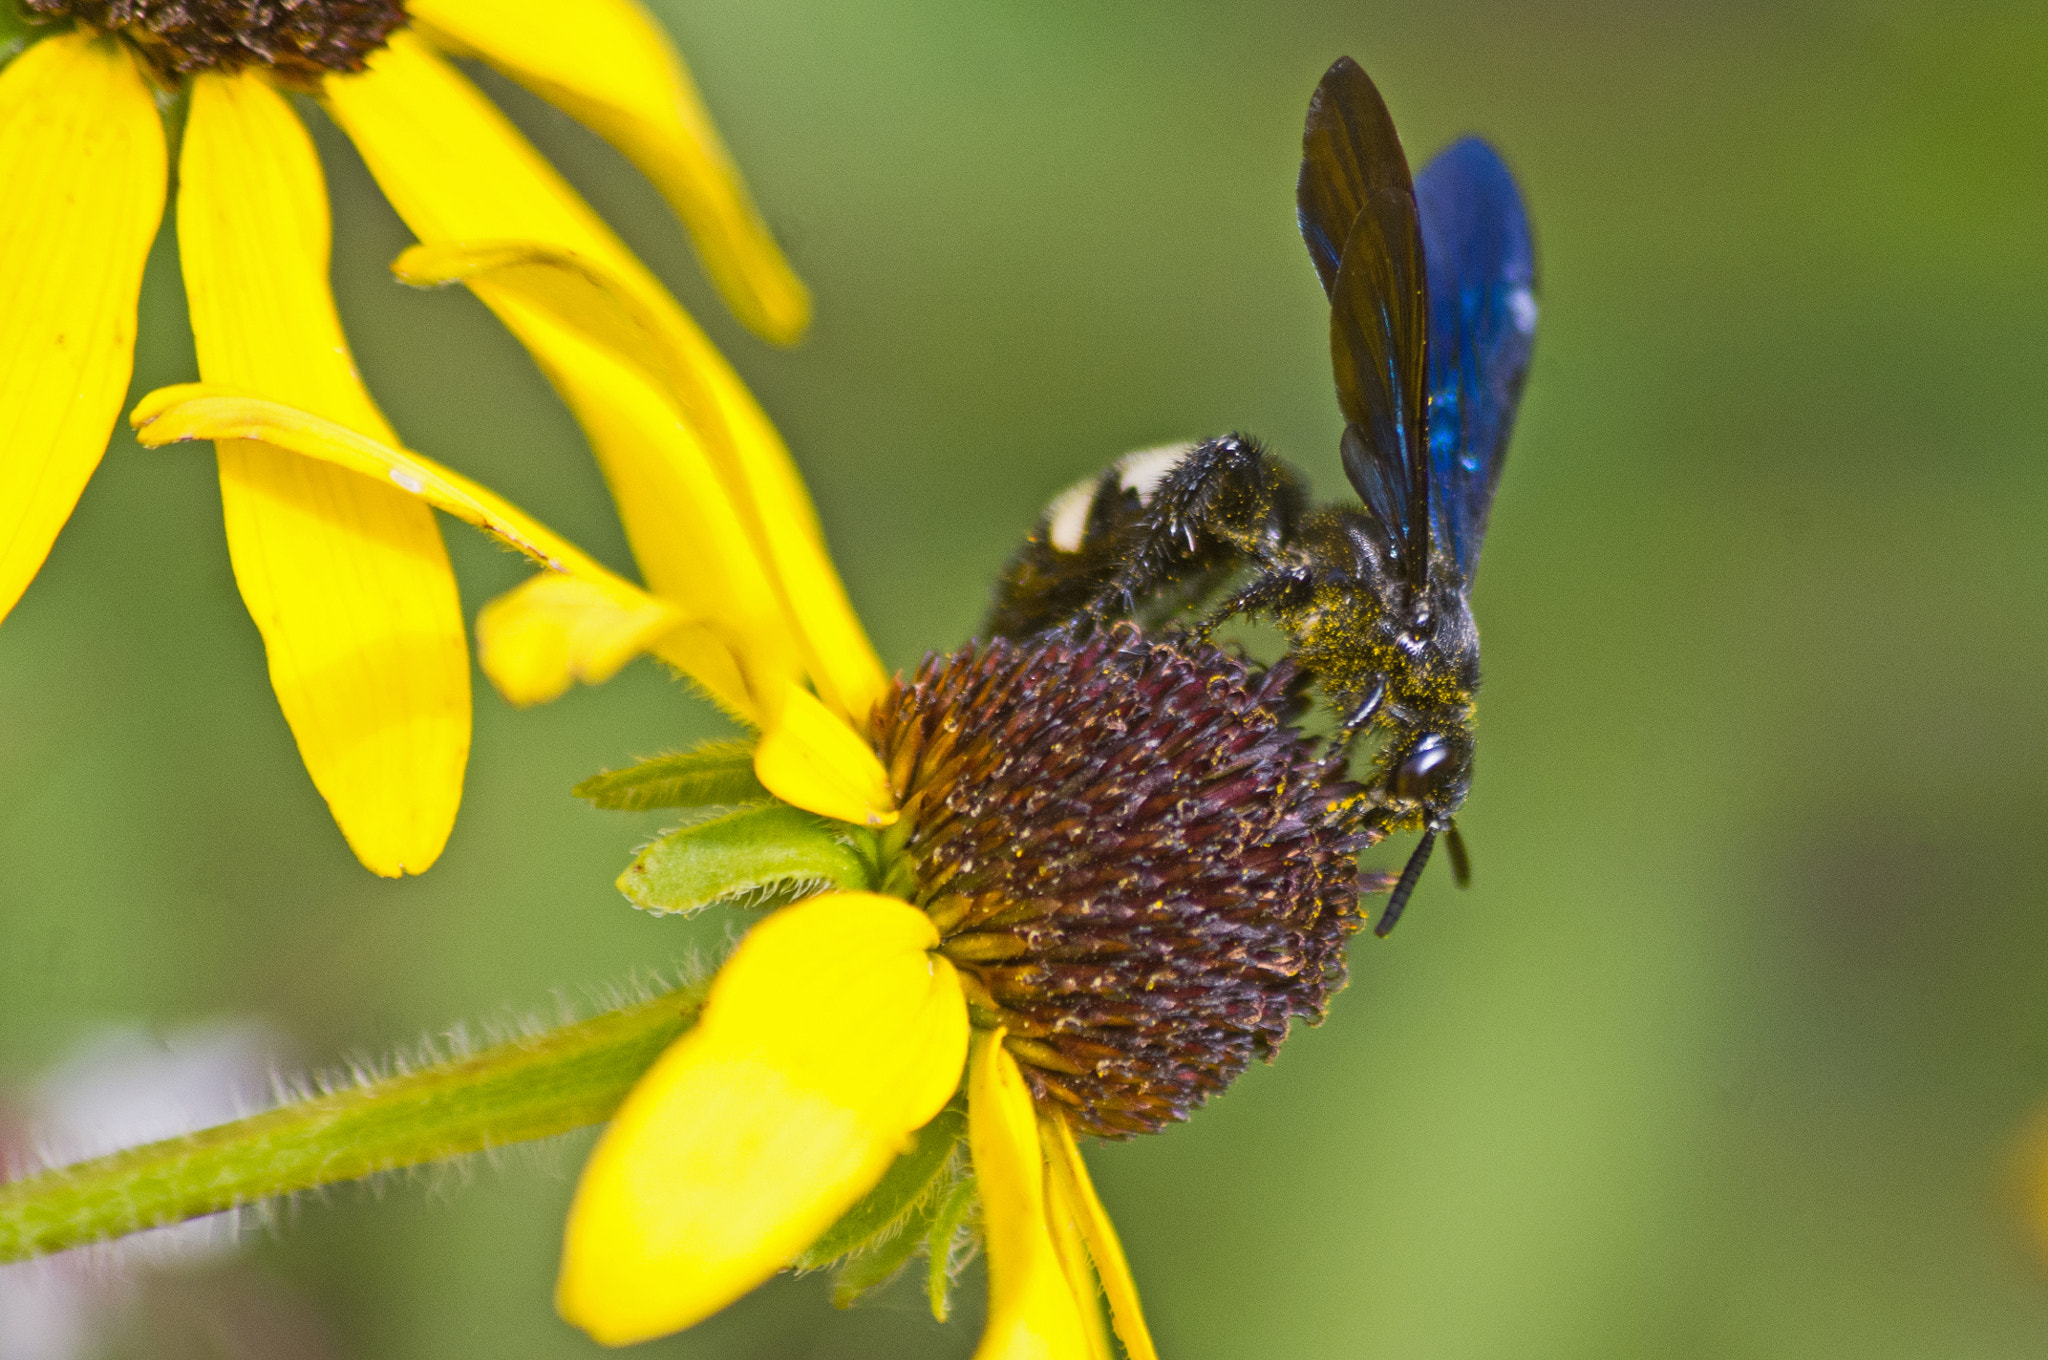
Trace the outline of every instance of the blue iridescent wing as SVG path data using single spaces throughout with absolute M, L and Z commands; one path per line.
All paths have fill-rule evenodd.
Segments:
M 1465 582 L 1473 576 L 1532 351 L 1537 314 L 1534 251 L 1528 219 L 1515 181 L 1497 153 L 1481 139 L 1464 138 L 1435 157 L 1415 180 L 1429 292 L 1428 420 L 1430 512 L 1440 544 L 1448 547 Z
M 1347 476 L 1366 507 L 1383 526 L 1403 576 L 1419 588 L 1427 582 L 1432 524 L 1425 425 L 1428 324 L 1423 245 L 1416 199 L 1404 154 L 1382 99 L 1366 74 L 1350 58 L 1341 58 L 1327 70 L 1310 104 L 1304 131 L 1304 155 L 1297 187 L 1298 216 L 1305 243 L 1330 299 L 1333 373 L 1347 425 L 1340 448 Z

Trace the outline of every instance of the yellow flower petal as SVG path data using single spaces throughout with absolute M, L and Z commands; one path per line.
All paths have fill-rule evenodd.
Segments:
M 1091 1353 L 1088 1331 L 1048 1231 L 1044 1162 L 1031 1095 L 1015 1062 L 1002 1045 L 1003 1030 L 977 1034 L 969 1068 L 969 1142 L 983 1205 L 990 1286 L 989 1320 L 974 1360 L 1087 1360 Z
M 755 750 L 754 767 L 758 780 L 781 800 L 824 816 L 872 827 L 890 826 L 898 817 L 886 770 L 867 742 L 809 692 L 791 684 L 777 714 Z
M 649 646 L 651 653 L 700 686 L 708 697 L 738 722 L 758 727 L 764 720 L 754 701 L 751 690 L 735 658 L 737 650 L 729 639 L 705 624 L 685 624 L 655 639 Z
M 261 441 L 389 484 L 484 531 L 549 570 L 599 577 L 613 574 L 566 540 L 483 486 L 427 458 L 286 403 L 253 396 L 223 382 L 170 385 L 147 394 L 130 415 L 140 443 L 150 448 L 192 439 L 240 439 Z
M 806 668 L 829 705 L 862 724 L 885 688 L 886 678 L 828 556 L 811 502 L 779 435 L 730 366 L 680 309 L 650 298 L 597 260 L 544 242 L 427 243 L 404 252 L 392 267 L 399 279 L 416 285 L 485 284 L 531 307 L 643 373 L 654 387 L 672 397 L 684 426 L 698 437 L 759 556 L 773 573 L 789 627 L 804 646 Z
M 437 858 L 453 826 L 470 739 L 469 671 L 460 603 L 439 530 L 426 506 L 385 483 L 243 440 L 218 444 L 225 525 L 238 585 L 265 642 L 271 679 L 309 771 L 359 858 L 377 874 L 421 873 Z M 201 374 L 208 380 L 248 387 L 376 437 L 391 437 L 355 373 L 328 289 L 329 233 L 325 188 L 312 142 L 282 96 L 253 73 L 195 77 L 180 164 L 178 215 L 180 252 Z
M 683 1329 L 719 1310 L 785 1266 L 878 1181 L 910 1133 L 933 1117 L 957 1088 L 969 1038 L 964 998 L 951 964 L 930 952 L 938 936 L 925 914 L 898 900 L 865 893 L 819 897 L 771 915 L 751 932 L 714 980 L 699 1026 L 670 1048 L 631 1091 L 584 1168 L 569 1218 L 557 1302 L 564 1316 L 606 1344 L 627 1344 Z
M 516 325 L 597 449 L 635 556 L 649 587 L 693 616 L 714 623 L 734 641 L 755 707 L 771 711 L 784 687 L 804 674 L 803 654 L 770 568 L 755 546 L 696 433 L 676 417 L 673 399 L 648 383 L 638 370 L 531 310 Z M 510 320 L 515 303 L 506 301 L 498 310 Z
M 575 682 L 601 684 L 677 623 L 672 609 L 650 595 L 623 599 L 590 580 L 550 573 L 535 577 L 486 606 L 478 616 L 479 661 L 496 687 L 513 705 L 524 706 L 556 699 Z
M 680 58 L 660 27 L 632 0 L 584 0 L 571 11 L 545 0 L 414 0 L 409 11 L 442 45 L 479 56 L 592 128 L 626 154 L 658 185 L 693 236 L 705 268 L 741 320 L 771 341 L 793 344 L 809 323 L 810 301 L 761 219 Z
M 1135 1284 L 1115 1230 L 1096 1193 L 1070 1128 L 1062 1117 L 1045 1121 L 1047 1157 L 1056 1194 L 1067 1203 L 1081 1232 L 1109 1302 L 1115 1330 L 1130 1360 L 1157 1360 L 1157 1355 L 1142 1313 Z
M 679 621 L 672 606 L 614 577 L 595 579 L 549 573 L 534 578 L 486 605 L 477 618 L 479 662 L 506 701 L 520 707 L 552 701 L 575 683 L 601 684 L 642 651 L 653 653 L 699 685 L 705 694 L 739 722 L 759 721 L 730 648 L 707 627 Z
M 647 270 L 478 90 L 403 32 L 360 75 L 330 77 L 324 84 L 327 106 L 358 146 L 393 206 L 429 245 L 526 242 L 571 253 L 614 282 L 659 322 L 659 333 L 716 404 L 717 419 L 676 410 L 677 395 L 660 387 L 661 399 L 637 391 L 645 364 L 620 364 L 614 351 L 492 276 L 466 280 L 532 351 L 585 428 L 610 482 L 637 559 L 650 586 L 698 618 L 722 600 L 721 620 L 746 640 L 750 680 L 758 673 L 757 698 L 780 690 L 766 678 L 792 671 L 796 646 L 822 697 L 848 717 L 863 723 L 887 680 L 828 560 L 807 493 L 777 432 L 732 369 Z M 739 463 L 742 485 L 722 473 L 723 496 L 704 485 L 728 443 Z M 743 563 L 729 541 L 735 516 L 756 550 Z
M 761 722 L 728 645 L 705 628 L 688 623 L 674 606 L 625 581 L 495 493 L 416 453 L 386 444 L 306 412 L 208 384 L 186 384 L 157 390 L 144 398 L 130 416 L 145 447 L 201 438 L 255 440 L 382 480 L 481 529 L 555 574 L 529 582 L 486 606 L 479 618 L 478 639 L 481 666 L 509 701 L 520 705 L 549 701 L 580 680 L 594 684 L 608 678 L 641 650 L 651 650 L 698 682 L 714 700 L 743 721 Z
M 79 33 L 54 36 L 33 46 L 0 71 L 0 336 L 0 619 L 11 610 L 42 563 L 103 453 L 131 374 L 137 301 L 143 268 L 161 217 L 167 172 L 165 135 L 149 89 L 123 44 Z
M 328 288 L 330 226 L 324 180 L 311 139 L 283 96 L 252 71 L 236 75 L 200 74 L 191 82 L 190 107 L 182 144 L 178 214 L 180 256 L 194 292 L 189 305 L 204 380 L 259 392 L 272 400 L 301 408 L 387 443 L 396 438 L 360 382 Z
M 801 652 L 778 586 L 702 443 L 702 436 L 680 420 L 674 398 L 650 383 L 643 371 L 498 281 L 479 277 L 470 286 L 524 342 L 580 421 L 604 470 L 648 585 L 692 617 L 716 622 L 739 642 L 753 700 L 765 709 L 802 670 Z M 424 242 L 529 241 L 566 250 L 604 270 L 644 306 L 673 316 L 664 329 L 693 329 L 662 287 L 476 88 L 408 33 L 400 32 L 362 75 L 329 77 L 324 83 L 326 106 L 352 138 L 393 205 Z
M 640 291 L 660 295 L 662 287 L 607 226 L 479 90 L 408 30 L 399 30 L 385 48 L 371 55 L 365 73 L 329 75 L 322 83 L 322 101 L 356 145 L 393 206 L 423 242 L 514 240 L 547 242 L 599 261 Z
M 1085 1328 L 1091 1360 L 1116 1360 L 1103 1317 L 1097 1280 L 1079 1226 L 1077 1213 L 1063 1183 L 1048 1166 L 1045 1189 L 1050 1234 L 1059 1263 Z M 1041 1144 L 1051 1137 L 1052 1131 L 1046 1121 L 1041 1121 Z
M 391 265 L 392 274 L 403 283 L 424 288 L 489 281 L 614 353 L 620 359 L 643 367 L 658 387 L 676 394 L 681 403 L 702 413 L 692 423 L 712 425 L 718 417 L 698 375 L 691 369 L 691 358 L 666 316 L 596 259 L 544 241 L 430 242 L 407 248 Z

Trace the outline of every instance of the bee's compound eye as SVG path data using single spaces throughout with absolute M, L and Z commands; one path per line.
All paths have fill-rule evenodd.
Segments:
M 1421 738 L 1397 768 L 1392 781 L 1394 795 L 1419 802 L 1427 797 L 1438 773 L 1448 762 L 1450 753 L 1444 738 L 1437 734 L 1427 734 Z

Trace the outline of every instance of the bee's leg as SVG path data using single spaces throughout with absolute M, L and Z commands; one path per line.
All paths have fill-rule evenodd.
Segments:
M 1206 638 L 1216 627 L 1236 616 L 1278 611 L 1302 603 L 1313 587 L 1313 574 L 1304 564 L 1291 564 L 1272 568 L 1207 611 L 1196 627 L 1197 634 Z
M 1271 566 L 1292 537 L 1305 500 L 1297 476 L 1248 437 L 1229 435 L 1193 446 L 1173 460 L 1142 468 L 1149 485 L 1126 472 L 1124 485 L 1137 493 L 1143 513 L 1119 534 L 1116 565 L 1086 608 L 1095 618 L 1121 617 L 1167 587 L 1244 562 Z
M 1297 476 L 1248 437 L 1231 435 L 1203 442 L 1142 451 L 1119 459 L 1098 477 L 1072 486 L 1049 503 L 1038 525 L 998 579 L 995 603 L 983 631 L 991 636 L 1021 637 L 1059 626 L 1085 626 L 1132 616 L 1152 605 L 1167 609 L 1198 601 L 1213 584 L 1244 563 L 1271 568 L 1292 537 L 1305 500 Z
M 1342 725 L 1342 739 L 1347 743 L 1357 733 L 1369 725 L 1385 701 L 1388 687 L 1387 676 L 1381 674 L 1375 676 L 1372 684 L 1366 695 L 1346 716 Z

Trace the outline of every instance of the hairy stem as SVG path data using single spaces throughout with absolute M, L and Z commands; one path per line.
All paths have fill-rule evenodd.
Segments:
M 696 985 L 542 1034 L 499 1044 L 476 1054 L 335 1093 L 288 1104 L 242 1120 L 0 1184 L 0 1262 L 17 1260 L 218 1212 L 281 1195 L 571 1131 L 606 1120 L 638 1077 L 670 1042 L 696 1022 L 704 987 Z

